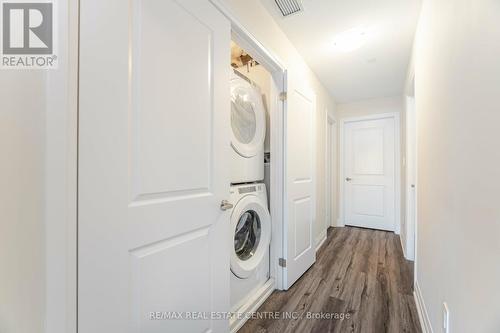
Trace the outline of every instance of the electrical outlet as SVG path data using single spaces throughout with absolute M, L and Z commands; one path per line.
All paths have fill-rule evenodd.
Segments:
M 443 321 L 442 323 L 443 333 L 450 333 L 449 324 L 449 310 L 448 306 L 446 302 L 443 302 L 443 315 L 442 317 Z

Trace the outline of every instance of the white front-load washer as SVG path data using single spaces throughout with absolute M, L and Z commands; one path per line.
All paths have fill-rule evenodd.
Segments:
M 259 89 L 240 74 L 234 71 L 230 80 L 231 100 L 231 127 L 232 131 L 231 142 L 232 149 L 231 156 L 231 184 L 260 181 L 264 180 L 264 142 L 266 134 L 266 114 L 261 93 Z
M 232 242 L 230 266 L 231 271 L 230 288 L 231 311 L 237 312 L 251 297 L 255 298 L 257 291 L 263 287 L 269 279 L 269 251 L 271 239 L 271 219 L 268 208 L 265 183 L 230 186 L 230 199 L 234 206 L 231 216 L 231 232 Z

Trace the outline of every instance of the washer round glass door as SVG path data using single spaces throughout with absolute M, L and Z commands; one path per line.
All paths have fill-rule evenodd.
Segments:
M 231 229 L 233 232 L 233 250 L 231 253 L 231 270 L 238 278 L 246 278 L 250 276 L 255 269 L 262 261 L 270 245 L 271 233 L 271 221 L 269 213 L 259 198 L 254 195 L 247 195 L 238 202 L 233 211 L 231 218 Z
M 243 213 L 240 217 L 236 226 L 234 238 L 234 249 L 238 258 L 241 260 L 246 260 L 254 255 L 260 241 L 261 230 L 261 226 L 260 219 L 257 213 L 252 210 L 248 210 Z
M 261 94 L 256 87 L 252 86 L 251 84 L 235 74 L 234 73 L 230 83 L 231 89 L 231 119 L 232 137 L 231 144 L 233 148 L 239 155 L 249 158 L 255 156 L 262 147 L 265 139 L 266 123 L 266 116 Z

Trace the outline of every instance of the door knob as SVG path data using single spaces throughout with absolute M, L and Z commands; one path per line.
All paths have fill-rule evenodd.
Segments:
M 345 177 L 347 178 L 344 180 L 349 181 L 351 181 L 353 179 L 349 177 Z
M 233 204 L 230 203 L 226 200 L 222 200 L 222 201 L 220 205 L 220 209 L 223 211 L 225 211 L 233 208 Z

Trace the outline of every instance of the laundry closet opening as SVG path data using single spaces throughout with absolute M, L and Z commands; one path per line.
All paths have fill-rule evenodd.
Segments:
M 277 257 L 282 255 L 275 250 L 280 248 L 282 234 L 280 225 L 281 223 L 282 197 L 276 193 L 282 193 L 281 184 L 282 172 L 278 169 L 282 165 L 280 149 L 272 149 L 283 143 L 277 139 L 274 128 L 282 110 L 282 102 L 279 97 L 280 85 L 283 81 L 283 72 L 272 73 L 259 60 L 258 50 L 248 51 L 233 39 L 231 40 L 230 85 L 231 112 L 230 116 L 231 130 L 230 201 L 233 206 L 230 219 L 231 251 L 230 303 L 232 312 L 243 314 L 230 319 L 231 331 L 235 332 L 245 323 L 248 313 L 255 311 L 278 286 L 279 273 Z
M 231 331 L 235 332 L 243 325 L 248 317 L 246 314 L 256 311 L 275 289 L 284 289 L 284 269 L 280 264 L 283 258 L 284 230 L 283 216 L 284 206 L 284 153 L 285 149 L 284 126 L 286 100 L 283 96 L 286 89 L 286 69 L 264 47 L 236 23 L 232 22 L 230 71 L 231 125 L 231 151 L 232 155 L 230 197 L 235 207 L 231 215 L 231 233 L 232 241 L 230 290 L 231 312 L 243 314 L 230 320 Z

